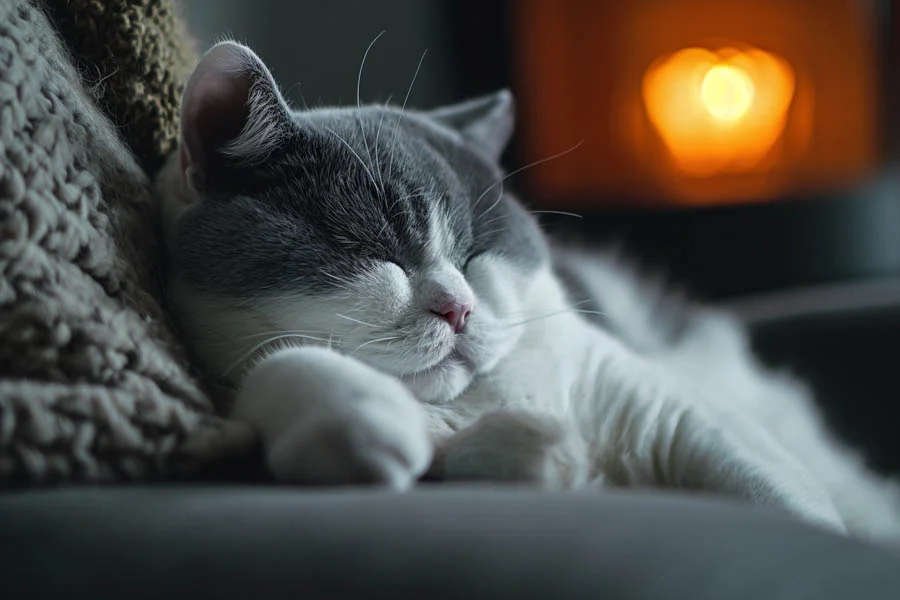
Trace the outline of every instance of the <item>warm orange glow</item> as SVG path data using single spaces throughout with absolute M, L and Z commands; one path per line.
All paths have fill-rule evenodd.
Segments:
M 794 93 L 794 74 L 789 65 L 778 56 L 756 49 L 739 50 L 728 48 L 715 52 L 700 48 L 686 48 L 655 62 L 646 72 L 643 82 L 643 96 L 647 113 L 679 169 L 689 175 L 706 176 L 726 172 L 743 172 L 753 169 L 769 152 L 783 132 Z
M 736 121 L 745 115 L 751 106 L 755 92 L 755 88 L 752 79 L 740 68 L 724 65 L 718 65 L 710 69 L 703 78 L 700 93 L 701 99 L 706 109 L 713 117 L 723 121 Z
M 584 145 L 577 151 L 527 170 L 522 176 L 536 202 L 557 208 L 692 206 L 771 201 L 854 184 L 871 176 L 885 160 L 885 100 L 884 60 L 900 66 L 900 54 L 884 57 L 880 3 L 849 0 L 636 0 L 613 2 L 572 0 L 531 0 L 511 3 L 513 80 L 519 96 L 518 158 L 524 164 L 539 161 L 584 139 Z

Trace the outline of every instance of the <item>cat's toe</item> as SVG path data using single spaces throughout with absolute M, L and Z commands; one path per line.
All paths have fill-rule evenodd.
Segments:
M 408 457 L 400 454 L 392 449 L 386 450 L 373 449 L 367 456 L 365 461 L 368 466 L 368 475 L 372 483 L 379 484 L 392 489 L 402 491 L 410 489 L 421 471 L 411 463 Z
M 308 423 L 285 435 L 269 452 L 268 465 L 276 479 L 283 482 L 313 485 L 383 485 L 395 489 L 407 489 L 426 470 L 432 453 L 426 437 L 415 434 L 394 436 L 387 432 L 369 430 L 368 424 L 331 423 Z
M 285 431 L 271 448 L 268 455 L 269 468 L 278 481 L 314 485 L 381 485 L 400 490 L 409 488 L 430 465 L 433 450 L 420 408 L 412 398 L 385 398 L 375 395 L 345 404 L 340 410 L 323 410 L 321 414 L 307 418 Z

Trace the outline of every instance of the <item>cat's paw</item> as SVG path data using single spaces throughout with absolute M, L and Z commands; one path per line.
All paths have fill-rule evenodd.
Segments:
M 316 485 L 379 484 L 398 489 L 407 489 L 429 466 L 433 450 L 427 431 L 423 408 L 398 380 L 347 357 L 323 350 L 301 349 L 276 355 L 255 368 L 248 376 L 241 392 L 242 412 L 254 414 L 252 420 L 261 425 L 269 469 L 279 481 Z
M 587 453 L 580 437 L 554 418 L 521 411 L 498 411 L 483 415 L 474 423 L 451 438 L 440 454 L 442 478 L 449 480 L 484 480 L 506 482 L 534 483 L 547 488 L 573 488 L 584 484 L 588 475 Z

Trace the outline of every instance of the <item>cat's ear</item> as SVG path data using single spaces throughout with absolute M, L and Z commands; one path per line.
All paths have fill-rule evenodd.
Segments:
M 250 49 L 238 43 L 229 41 L 217 44 L 203 56 L 187 83 L 182 103 L 182 131 L 181 166 L 183 175 L 196 183 L 204 183 L 212 168 L 221 163 L 236 165 L 252 165 L 263 161 L 296 127 L 290 116 L 290 111 L 271 73 L 259 57 Z
M 479 97 L 460 103 L 436 109 L 427 113 L 429 117 L 458 132 L 466 139 L 493 159 L 498 160 L 513 134 L 515 115 L 515 102 L 511 92 L 505 89 L 495 93 Z

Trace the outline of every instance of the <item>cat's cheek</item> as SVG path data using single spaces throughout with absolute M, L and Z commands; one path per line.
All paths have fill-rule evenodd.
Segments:
M 466 334 L 459 339 L 457 347 L 459 352 L 470 365 L 475 373 L 484 373 L 489 372 L 495 368 L 499 362 L 513 350 L 523 331 L 521 327 L 506 327 L 502 321 L 485 311 L 470 321 Z
M 478 307 L 488 309 L 491 315 L 500 319 L 508 317 L 521 316 L 524 312 L 524 305 L 528 297 L 533 276 L 525 276 L 519 272 L 506 260 L 501 256 L 486 253 L 477 257 L 467 266 L 465 276 L 476 296 Z

